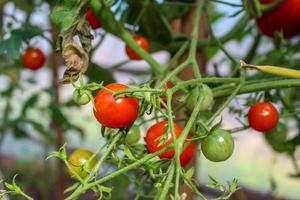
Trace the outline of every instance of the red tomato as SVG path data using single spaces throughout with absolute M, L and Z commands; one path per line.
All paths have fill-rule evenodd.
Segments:
M 148 40 L 145 37 L 137 35 L 133 37 L 136 43 L 147 52 L 148 52 L 150 48 Z M 125 49 L 127 54 L 130 59 L 135 60 L 141 60 L 140 56 L 132 49 L 127 45 L 126 45 Z
M 268 102 L 259 102 L 252 106 L 248 112 L 248 120 L 251 127 L 256 130 L 261 132 L 265 132 L 269 131 L 275 127 L 276 127 L 279 118 L 279 114 L 277 110 L 273 105 L 272 103 Z
M 171 132 L 167 132 L 167 139 L 164 143 L 160 145 L 161 142 L 160 142 L 159 138 L 163 135 L 164 135 L 167 128 L 168 122 L 166 121 L 162 121 L 158 123 L 157 123 L 148 129 L 145 139 L 146 145 L 147 145 L 147 149 L 149 153 L 154 153 L 167 146 L 171 144 L 172 144 L 172 136 Z M 196 151 L 196 146 L 194 142 L 190 142 L 190 143 L 181 154 L 180 157 L 180 161 L 182 166 L 184 166 L 189 163 L 192 159 Z M 175 154 L 175 150 L 173 148 L 164 152 L 159 155 L 159 158 L 164 159 L 162 158 L 169 159 L 173 159 L 173 158 Z M 178 124 L 174 124 L 175 134 L 177 139 L 180 136 L 182 131 Z M 186 138 L 190 138 L 189 136 Z
M 99 19 L 98 21 L 98 19 L 94 14 L 92 9 L 90 8 L 89 8 L 86 13 L 86 19 L 89 23 L 92 28 L 92 29 L 96 29 L 101 27 L 101 23 Z
M 274 33 L 278 31 L 282 31 L 285 38 L 289 38 L 294 36 L 298 34 L 300 31 L 300 1 L 298 0 L 287 0 L 283 3 L 277 8 L 269 12 L 263 13 L 263 15 L 257 19 L 256 18 L 256 22 L 260 30 L 263 34 L 268 36 L 270 37 L 274 37 Z M 259 1 L 263 4 L 270 4 L 275 2 L 275 0 L 261 0 Z
M 137 117 L 138 116 L 139 104 L 138 100 L 135 98 L 115 98 L 112 93 L 102 88 L 98 93 L 95 98 L 94 102 L 95 106 L 94 114 L 97 120 L 103 125 L 109 128 L 125 128 L 133 124 Z M 115 92 L 122 91 L 128 89 L 126 85 L 115 83 L 111 83 L 105 87 Z
M 28 48 L 27 48 L 22 56 L 22 62 L 24 67 L 31 70 L 37 70 L 41 68 L 45 63 L 46 59 L 44 54 L 41 50 L 37 48 L 30 47 Z

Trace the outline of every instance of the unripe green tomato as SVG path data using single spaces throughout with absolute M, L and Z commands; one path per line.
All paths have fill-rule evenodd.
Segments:
M 202 143 L 201 148 L 204 155 L 208 160 L 215 162 L 219 162 L 227 160 L 232 154 L 234 149 L 234 141 L 232 136 L 229 132 L 222 129 L 218 129 L 206 137 Z
M 132 126 L 126 136 L 125 141 L 128 144 L 134 144 L 138 142 L 140 138 L 140 130 L 138 126 L 136 125 L 132 125 Z
M 80 105 L 84 105 L 88 103 L 89 103 L 90 99 L 90 98 L 87 94 L 83 92 L 78 89 L 76 89 L 73 93 L 73 99 L 76 104 Z
M 85 178 L 94 167 L 96 164 L 98 160 L 95 156 L 90 162 L 89 162 L 85 168 L 83 167 L 86 162 L 92 157 L 93 153 L 88 150 L 82 149 L 78 149 L 76 150 L 70 154 L 68 161 L 71 168 L 83 179 Z M 75 179 L 77 177 L 70 171 L 68 171 L 71 177 Z
M 191 111 L 194 109 L 194 108 L 197 102 L 198 98 L 198 96 L 203 96 L 203 98 L 202 102 L 200 106 L 200 111 L 204 111 L 208 109 L 209 109 L 213 102 L 213 93 L 212 91 L 207 85 L 203 84 L 201 88 L 199 88 L 197 87 L 192 90 L 190 94 L 187 98 L 186 102 L 186 106 L 190 112 Z

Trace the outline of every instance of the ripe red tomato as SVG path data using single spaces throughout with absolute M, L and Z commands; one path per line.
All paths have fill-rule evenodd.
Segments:
M 254 129 L 261 132 L 265 132 L 269 131 L 275 127 L 277 125 L 279 117 L 279 114 L 277 110 L 273 105 L 272 103 L 268 102 L 259 102 L 252 106 L 248 112 L 248 117 L 249 125 Z
M 98 160 L 98 158 L 94 157 L 95 158 L 91 159 L 89 163 L 87 163 L 87 167 L 85 168 L 83 168 L 84 164 L 92 157 L 93 153 L 88 150 L 82 149 L 78 149 L 76 150 L 70 154 L 68 161 L 70 165 L 70 166 L 80 177 L 84 179 L 94 167 L 96 164 Z M 76 176 L 70 170 L 69 173 L 73 179 Z
M 89 7 L 86 13 L 86 19 L 89 23 L 92 28 L 92 29 L 96 29 L 101 27 L 101 23 L 99 19 L 95 16 L 92 9 L 90 8 Z
M 104 126 L 111 128 L 125 128 L 133 124 L 137 117 L 138 116 L 139 104 L 138 100 L 135 98 L 115 98 L 112 93 L 105 89 L 101 89 L 96 96 L 94 101 L 95 107 L 94 114 L 97 120 Z M 122 91 L 128 89 L 126 85 L 115 83 L 113 83 L 106 86 L 106 88 L 115 92 Z
M 150 48 L 148 40 L 145 37 L 137 35 L 133 37 L 136 43 L 147 52 L 148 52 Z M 126 52 L 128 57 L 133 60 L 141 60 L 140 56 L 132 49 L 127 45 L 126 44 L 125 50 Z
M 38 48 L 28 47 L 30 48 L 27 48 L 22 56 L 22 62 L 24 67 L 31 70 L 37 70 L 41 68 L 45 63 L 46 59 L 44 53 Z
M 165 132 L 167 128 L 168 122 L 166 121 L 162 121 L 158 123 L 157 123 L 148 129 L 145 139 L 146 144 L 148 152 L 150 153 L 154 153 L 167 146 L 171 144 L 172 144 L 172 136 L 171 131 L 167 133 L 167 137 L 164 143 L 160 142 L 162 141 L 159 139 L 163 137 L 160 137 L 166 135 Z M 196 147 L 195 142 L 190 142 L 190 143 L 181 154 L 180 157 L 180 161 L 182 166 L 184 166 L 189 163 L 192 159 L 196 151 Z M 173 158 L 175 154 L 175 150 L 173 148 L 164 152 L 159 155 L 159 158 L 164 159 L 173 159 Z M 178 124 L 174 124 L 175 134 L 177 139 L 180 136 L 182 131 Z M 189 135 L 188 138 L 190 138 Z
M 257 25 L 262 33 L 270 37 L 274 37 L 274 33 L 278 31 L 282 31 L 285 38 L 289 38 L 294 36 L 298 34 L 300 31 L 300 1 L 298 0 L 286 0 L 286 1 L 282 3 L 279 7 L 269 12 L 263 13 L 263 15 L 257 19 L 256 20 Z M 263 4 L 271 4 L 275 2 L 275 0 L 261 0 L 259 1 Z

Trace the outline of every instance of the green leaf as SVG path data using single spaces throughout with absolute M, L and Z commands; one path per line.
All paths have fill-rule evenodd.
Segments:
M 173 37 L 171 28 L 168 20 L 166 16 L 163 15 L 158 5 L 156 4 L 148 4 L 142 1 L 136 0 L 127 0 L 129 6 L 126 14 L 127 18 L 127 22 L 130 24 L 134 24 L 135 23 L 137 18 L 141 15 L 140 19 L 138 23 L 141 32 L 150 39 L 153 40 L 159 41 L 163 43 L 167 43 L 171 42 Z
M 39 97 L 39 95 L 37 94 L 32 95 L 28 100 L 27 98 L 27 100 L 24 104 L 21 112 L 22 114 L 20 115 L 25 116 L 28 109 L 29 108 L 33 107 L 37 102 Z
M 193 177 L 195 169 L 193 168 L 195 167 L 192 167 L 184 174 L 185 178 L 189 180 Z
M 38 35 L 41 35 L 43 32 L 37 27 L 30 26 L 28 25 L 24 25 L 22 28 L 11 31 L 11 36 L 7 39 L 0 41 L 0 54 L 7 54 L 9 58 L 15 60 L 20 58 L 20 54 L 22 43 Z
M 124 148 L 124 152 L 127 157 L 131 160 L 136 160 L 132 153 L 128 147 L 128 146 L 125 145 Z
M 115 82 L 114 78 L 113 77 L 112 72 L 109 71 L 100 67 L 100 66 L 94 63 L 90 63 L 88 68 L 86 72 L 86 74 L 89 78 L 89 82 L 98 82 L 103 81 L 105 85 L 111 83 Z

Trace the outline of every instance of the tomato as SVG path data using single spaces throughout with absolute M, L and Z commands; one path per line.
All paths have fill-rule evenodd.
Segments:
M 186 101 L 186 105 L 189 111 L 193 111 L 196 104 L 198 100 L 198 96 L 203 96 L 203 98 L 202 102 L 200 106 L 200 111 L 204 111 L 209 109 L 211 106 L 213 102 L 213 93 L 212 91 L 207 85 L 203 84 L 201 88 L 199 88 L 197 87 L 192 90 Z
M 162 121 L 158 123 L 157 123 L 148 129 L 147 133 L 146 134 L 145 140 L 148 152 L 150 153 L 154 153 L 167 146 L 171 144 L 172 144 L 172 136 L 171 132 L 166 133 L 165 135 L 165 131 L 167 131 L 168 122 L 166 121 Z M 181 154 L 180 157 L 180 161 L 182 166 L 184 166 L 189 163 L 192 159 L 196 151 L 196 147 L 195 142 L 192 141 L 184 150 Z M 174 148 L 172 148 L 160 154 L 159 153 L 159 158 L 164 159 L 173 159 L 175 152 Z M 174 123 L 175 134 L 177 139 L 181 134 L 182 130 L 179 125 L 178 125 Z M 166 140 L 164 142 L 163 137 L 163 136 L 167 136 Z M 190 136 L 186 137 L 190 139 Z
M 256 19 L 256 22 L 258 27 L 263 34 L 268 36 L 274 38 L 276 32 L 282 31 L 285 38 L 289 38 L 294 36 L 298 34 L 300 31 L 300 1 L 298 0 L 285 0 L 287 1 L 283 2 L 280 6 L 269 12 L 265 12 L 262 16 Z M 275 2 L 275 0 L 260 0 L 261 3 L 266 5 L 271 4 Z
M 137 125 L 133 125 L 128 132 L 126 136 L 125 141 L 128 144 L 134 144 L 138 142 L 140 138 L 140 130 L 138 126 Z
M 92 29 L 96 29 L 101 27 L 101 23 L 99 19 L 95 16 L 92 9 L 90 8 L 89 7 L 86 13 L 86 19 L 89 23 L 92 28 Z
M 22 59 L 22 63 L 25 68 L 32 70 L 37 70 L 41 68 L 45 63 L 46 59 L 44 53 L 38 48 L 37 48 L 30 47 L 26 49 L 21 58 Z
M 148 40 L 145 37 L 138 35 L 134 36 L 133 38 L 137 44 L 147 52 L 149 52 L 150 47 L 149 44 Z M 127 54 L 128 57 L 132 60 L 141 60 L 141 57 L 132 49 L 127 45 L 126 44 L 125 50 Z
M 73 95 L 73 99 L 76 104 L 81 105 L 85 105 L 85 104 L 89 103 L 90 99 L 90 97 L 85 93 L 78 89 L 76 89 L 75 91 L 74 89 Z
M 139 104 L 138 100 L 135 98 L 131 98 L 127 97 L 123 98 L 115 98 L 111 92 L 105 89 L 101 89 L 96 96 L 94 102 L 95 107 L 94 114 L 97 120 L 104 126 L 111 128 L 125 128 L 133 124 L 137 117 L 138 116 Z M 122 91 L 128 89 L 126 85 L 115 83 L 113 83 L 106 86 L 109 90 L 116 92 Z
M 92 158 L 88 164 L 87 161 L 92 157 L 93 153 L 88 150 L 82 149 L 78 149 L 76 150 L 70 154 L 68 161 L 71 168 L 83 179 L 87 176 L 97 163 L 98 160 L 95 156 L 93 159 Z M 75 174 L 70 171 L 69 172 L 70 176 L 73 178 L 75 178 Z M 87 166 L 83 167 L 85 163 L 86 165 Z
M 202 143 L 201 148 L 202 151 L 205 157 L 209 160 L 215 162 L 219 162 L 227 160 L 232 154 L 234 149 L 234 141 L 232 135 L 227 131 L 220 129 L 218 129 L 206 137 Z
M 252 106 L 248 112 L 248 119 L 250 127 L 251 127 L 256 130 L 261 132 L 265 132 L 269 131 L 274 128 L 277 124 L 279 118 L 279 114 L 277 110 L 273 105 L 272 103 L 268 102 L 259 102 Z

